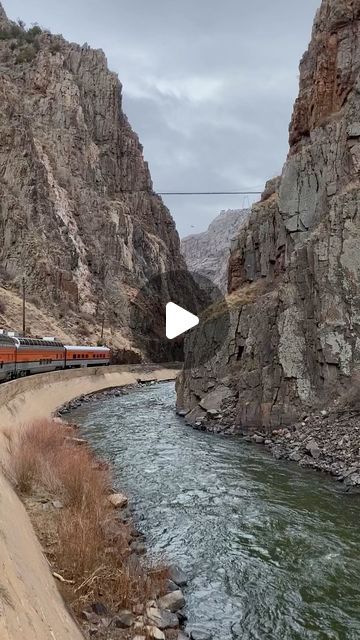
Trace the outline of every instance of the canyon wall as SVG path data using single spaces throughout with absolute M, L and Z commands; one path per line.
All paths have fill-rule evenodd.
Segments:
M 202 233 L 189 235 L 181 240 L 181 251 L 186 260 L 187 266 L 190 271 L 206 277 L 218 287 L 221 292 L 226 293 L 228 284 L 228 263 L 230 252 L 230 245 L 231 241 L 249 216 L 250 209 L 243 209 L 241 210 L 230 210 L 222 211 L 211 223 L 206 231 Z
M 233 242 L 229 268 L 229 292 L 228 301 L 231 318 L 231 328 L 225 345 L 207 365 L 183 373 L 178 384 L 178 407 L 189 412 L 189 422 L 204 422 L 210 429 L 215 416 L 224 425 L 236 431 L 259 427 L 269 428 L 294 421 L 313 408 L 329 402 L 351 384 L 360 364 L 360 32 L 360 4 L 358 0 L 323 0 L 315 19 L 311 43 L 300 64 L 300 92 L 295 104 L 290 127 L 290 149 L 281 177 L 268 183 L 259 203 L 254 205 L 248 222 Z M 189 337 L 186 349 L 197 350 Z
M 143 157 L 143 150 L 122 109 L 122 87 L 115 73 L 109 72 L 104 52 L 68 42 L 35 26 L 27 30 L 9 21 L 0 5 L 0 255 L 1 281 L 17 291 L 24 274 L 28 295 L 33 297 L 42 309 L 61 319 L 66 331 L 71 318 L 85 317 L 86 322 L 94 323 L 105 315 L 105 325 L 132 341 L 134 332 L 130 331 L 130 306 L 138 290 L 155 274 L 186 268 L 180 252 L 180 243 L 173 219 L 159 196 L 154 192 L 148 166 Z M 152 315 L 151 305 L 145 300 L 144 314 Z M 169 289 L 177 285 L 169 275 L 166 285 Z

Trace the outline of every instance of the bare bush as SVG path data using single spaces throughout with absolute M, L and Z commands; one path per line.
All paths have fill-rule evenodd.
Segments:
M 166 567 L 158 566 L 147 567 L 134 557 L 130 550 L 131 532 L 130 527 L 119 520 L 116 512 L 107 499 L 111 488 L 111 476 L 108 466 L 100 463 L 86 446 L 78 444 L 74 428 L 49 420 L 41 420 L 22 428 L 17 436 L 11 438 L 10 443 L 12 474 L 19 490 L 26 493 L 40 491 L 59 498 L 64 506 L 53 514 L 55 521 L 53 528 L 56 533 L 56 545 L 52 544 L 51 558 L 59 572 L 74 584 L 71 588 L 68 584 L 62 586 L 63 595 L 75 612 L 80 614 L 86 603 L 100 598 L 110 607 L 130 607 L 139 600 L 143 602 L 164 592 L 164 586 L 168 573 Z
M 51 421 L 45 420 L 41 420 L 32 423 L 21 428 L 11 443 L 11 469 L 18 488 L 21 492 L 28 493 L 37 484 L 47 486 L 45 481 L 49 476 L 49 470 L 53 465 L 55 457 L 58 451 L 64 444 L 64 435 L 57 424 Z

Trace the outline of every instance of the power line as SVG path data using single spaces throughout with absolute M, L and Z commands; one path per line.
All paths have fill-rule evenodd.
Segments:
M 223 191 L 218 192 L 212 191 L 214 192 L 158 192 L 157 191 L 158 195 L 164 196 L 173 195 L 177 196 L 200 195 L 261 195 L 263 191 L 235 191 L 221 192 Z

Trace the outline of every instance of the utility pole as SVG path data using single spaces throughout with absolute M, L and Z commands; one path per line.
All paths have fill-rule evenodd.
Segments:
M 25 276 L 23 276 L 22 281 L 22 298 L 23 310 L 22 308 L 23 314 L 23 327 L 22 334 L 23 332 L 23 337 L 25 337 L 26 331 L 26 307 L 25 309 L 26 301 L 26 291 L 25 280 Z
M 101 344 L 103 342 L 104 330 L 105 315 L 103 314 L 102 319 L 101 334 L 101 339 L 100 337 Z

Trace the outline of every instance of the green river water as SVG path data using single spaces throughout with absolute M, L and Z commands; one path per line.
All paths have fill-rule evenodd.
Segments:
M 150 550 L 179 565 L 191 577 L 185 590 L 188 630 L 199 628 L 209 630 L 215 640 L 360 640 L 360 532 L 359 528 L 360 496 L 345 493 L 343 487 L 330 479 L 288 463 L 276 461 L 264 450 L 235 438 L 227 438 L 201 433 L 186 426 L 184 420 L 175 415 L 175 392 L 173 382 L 132 390 L 122 397 L 107 397 L 74 410 L 70 416 L 81 426 L 83 434 L 102 457 L 112 462 L 119 487 L 129 495 L 138 527 L 145 533 Z

